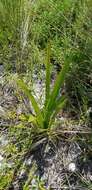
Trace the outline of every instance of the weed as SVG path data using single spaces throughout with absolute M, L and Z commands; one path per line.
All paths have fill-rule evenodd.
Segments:
M 52 91 L 50 89 L 50 46 L 49 44 L 47 50 L 46 72 L 46 87 L 45 94 L 46 94 L 45 98 L 45 102 L 42 111 L 39 107 L 38 104 L 35 99 L 30 90 L 28 89 L 26 84 L 21 79 L 17 80 L 17 83 L 18 85 L 29 99 L 31 102 L 36 116 L 32 115 L 29 117 L 29 121 L 35 124 L 40 128 L 47 129 L 51 128 L 52 125 L 54 121 L 56 116 L 60 110 L 61 109 L 63 108 L 67 100 L 65 96 L 60 96 L 62 97 L 58 98 L 59 92 L 64 83 L 65 78 L 69 70 L 70 65 L 71 61 L 70 61 L 69 57 L 65 59 L 65 64 L 64 64 L 62 69 L 58 75 L 57 77 Z

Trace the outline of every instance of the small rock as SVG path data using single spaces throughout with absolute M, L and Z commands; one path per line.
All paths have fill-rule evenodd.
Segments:
M 74 164 L 73 162 L 69 164 L 68 169 L 69 171 L 74 172 L 75 172 L 76 168 L 75 162 Z

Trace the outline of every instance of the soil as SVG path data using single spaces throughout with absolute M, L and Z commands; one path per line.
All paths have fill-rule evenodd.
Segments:
M 43 138 L 35 147 L 26 154 L 22 161 L 22 165 L 23 167 L 18 173 L 11 184 L 8 190 L 21 190 L 24 183 L 28 178 L 28 174 L 32 169 L 35 164 L 35 168 L 33 172 L 33 177 L 29 184 L 30 184 L 30 190 L 34 189 L 39 190 L 38 186 L 38 182 L 43 183 L 44 188 L 48 189 L 57 190 L 86 190 L 91 189 L 90 185 L 92 182 L 92 146 L 87 143 L 86 138 L 85 136 L 80 135 L 73 133 L 75 134 L 69 134 L 65 133 L 64 135 L 59 135 L 59 139 L 52 140 L 54 139 L 52 138 Z M 19 102 L 18 98 L 15 95 L 13 87 L 8 83 L 6 81 L 3 75 L 1 75 L 0 78 L 1 78 L 0 85 L 0 168 L 6 164 L 4 161 L 3 150 L 7 145 L 9 142 L 8 131 L 7 127 L 17 124 L 19 122 L 17 116 L 16 119 L 11 119 L 7 118 L 8 112 L 10 110 L 16 111 L 16 115 L 23 113 L 28 112 L 27 108 L 25 104 Z M 41 90 L 37 88 L 40 88 L 40 81 L 38 82 L 34 81 L 36 82 L 36 91 L 38 90 L 38 95 Z M 66 119 L 67 118 L 63 118 L 63 124 Z M 62 124 L 59 126 L 61 130 L 62 128 Z M 12 167 L 12 162 L 10 163 L 6 163 L 11 165 Z M 82 140 L 77 140 L 77 136 L 80 139 Z

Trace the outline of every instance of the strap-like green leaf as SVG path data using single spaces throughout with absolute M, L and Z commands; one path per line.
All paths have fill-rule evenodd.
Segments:
M 50 124 L 50 127 L 54 121 L 56 116 L 59 112 L 65 105 L 67 101 L 66 97 L 65 96 L 61 97 L 57 102 L 56 100 L 56 105 L 54 110 L 54 114 L 53 112 L 51 119 Z
M 37 120 L 36 116 L 33 116 L 32 113 L 29 117 L 28 121 L 29 123 L 33 123 L 33 124 L 37 125 Z
M 23 80 L 19 79 L 18 78 L 17 83 L 22 90 L 29 99 L 31 102 L 34 110 L 37 115 L 37 120 L 39 124 L 39 126 L 40 124 L 42 128 L 43 126 L 43 118 L 39 107 L 34 97 L 27 87 L 25 83 L 24 84 Z
M 45 107 L 47 103 L 49 98 L 50 92 L 50 49 L 51 51 L 50 43 L 48 43 L 47 49 L 46 62 L 46 87 L 45 96 L 46 94 L 45 101 Z
M 67 100 L 65 96 L 60 97 L 55 103 L 54 101 L 53 107 L 50 111 L 49 109 L 46 115 L 46 122 L 45 127 L 47 125 L 48 126 L 49 124 L 49 127 L 52 123 L 52 120 L 53 122 L 56 116 L 60 110 L 61 109 L 63 108 Z M 50 122 L 50 124 L 48 123 Z M 51 123 L 50 121 L 51 120 Z
M 58 96 L 59 92 L 60 89 L 64 82 L 66 76 L 69 70 L 69 68 L 70 64 L 68 60 L 67 60 L 62 69 L 60 73 L 59 73 L 55 82 L 55 84 L 49 99 L 47 106 L 47 110 L 51 110 Z

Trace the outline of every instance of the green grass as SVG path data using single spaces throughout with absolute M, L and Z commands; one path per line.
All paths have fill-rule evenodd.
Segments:
M 25 61 L 25 57 L 27 56 L 27 48 L 26 48 L 28 41 L 28 37 L 30 29 L 32 15 L 31 10 L 31 5 L 29 1 L 27 0 L 1 0 L 0 3 L 0 42 L 1 60 L 1 64 L 2 62 L 5 66 L 6 70 L 11 70 L 22 71 L 22 68 L 24 64 L 23 58 Z

